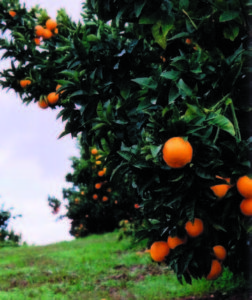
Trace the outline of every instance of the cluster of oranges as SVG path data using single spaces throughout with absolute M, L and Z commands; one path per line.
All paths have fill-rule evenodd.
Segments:
M 100 160 L 101 156 L 96 148 L 92 148 L 94 149 L 91 149 L 91 153 L 95 158 L 96 159 L 95 164 L 95 168 L 103 163 Z M 107 183 L 106 179 L 105 181 L 101 181 L 97 183 L 95 183 L 95 186 L 94 186 L 96 190 L 100 190 L 103 186 L 103 185 L 107 184 Z M 97 175 L 99 176 L 97 177 L 104 177 L 106 173 L 106 168 L 104 167 L 103 169 L 98 171 Z M 104 195 L 103 195 L 101 199 L 103 202 L 107 202 L 109 200 L 108 196 Z M 98 194 L 94 193 L 92 197 L 94 201 L 95 200 L 98 200 L 99 198 Z M 109 193 L 113 192 L 111 191 L 113 190 L 109 187 L 107 187 L 106 191 Z
M 177 236 L 171 237 L 173 236 L 169 236 L 167 240 L 168 241 L 157 241 L 152 244 L 149 252 L 152 259 L 157 262 L 161 262 L 165 260 L 165 258 L 169 255 L 170 251 L 172 251 L 177 247 L 186 243 L 187 243 L 188 237 L 186 236 L 181 238 Z M 222 263 L 225 259 L 227 255 L 227 252 L 225 248 L 221 245 L 216 245 L 211 248 L 213 258 L 211 262 L 211 267 L 209 272 L 206 276 L 207 281 L 208 280 L 214 280 L 218 278 L 221 274 L 222 272 Z M 195 225 L 194 232 L 197 226 L 198 228 L 199 233 L 202 229 L 201 225 Z
M 42 25 L 36 25 L 34 29 L 35 31 L 35 36 L 34 41 L 36 45 L 40 45 L 41 41 L 43 40 L 47 40 L 51 38 L 56 34 L 58 34 L 58 30 L 57 26 L 58 26 L 56 21 L 50 18 L 46 21 L 44 28 Z
M 181 137 L 172 137 L 166 141 L 163 147 L 163 158 L 167 165 L 172 168 L 181 168 L 191 162 L 193 157 L 193 149 L 190 143 L 186 140 Z M 244 175 L 237 180 L 236 185 L 238 191 L 244 198 L 240 204 L 240 209 L 242 213 L 246 216 L 252 216 L 252 179 L 248 175 Z M 216 174 L 216 178 L 223 180 L 225 183 L 212 186 L 210 188 L 213 192 L 217 198 L 219 200 L 225 197 L 230 188 L 234 186 L 231 182 L 231 178 L 223 178 L 217 175 Z
M 57 84 L 55 92 L 52 92 L 50 93 L 46 96 L 41 96 L 40 100 L 38 102 L 39 107 L 43 109 L 45 109 L 49 107 L 50 106 L 55 106 L 58 102 L 59 101 L 61 92 L 59 94 L 58 89 L 62 86 Z
M 187 243 L 188 238 L 195 238 L 201 235 L 204 231 L 204 223 L 200 218 L 196 218 L 192 221 L 186 221 L 184 228 L 186 232 L 186 236 L 182 237 L 174 236 L 176 237 L 169 236 L 167 241 L 158 241 L 153 243 L 150 250 L 150 254 L 153 260 L 159 262 L 163 261 L 168 254 L 178 246 Z M 162 152 L 164 160 L 169 167 L 179 169 L 191 163 L 193 156 L 193 149 L 191 144 L 186 140 L 181 137 L 172 137 L 165 142 Z M 252 216 L 252 180 L 247 174 L 239 178 L 236 183 L 237 190 L 244 198 L 240 204 L 240 212 L 246 216 Z M 212 255 L 214 256 L 211 263 L 211 268 L 206 277 L 209 280 L 213 280 L 220 276 L 222 269 L 222 262 L 226 257 L 227 253 L 225 248 L 221 245 L 217 245 L 212 248 Z M 225 183 L 212 186 L 210 188 L 217 198 L 217 200 L 223 199 L 232 186 L 230 178 L 223 178 L 217 175 L 216 178 L 223 180 Z

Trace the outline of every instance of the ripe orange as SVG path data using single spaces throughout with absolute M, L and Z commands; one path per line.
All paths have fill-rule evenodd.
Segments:
M 192 42 L 192 39 L 188 38 L 185 40 L 186 45 L 187 43 L 189 46 Z
M 92 156 L 93 155 L 97 155 L 98 154 L 98 150 L 95 148 L 94 147 L 91 151 Z
M 96 189 L 100 189 L 102 186 L 102 184 L 100 183 L 96 183 L 95 186 Z
M 98 195 L 96 194 L 94 194 L 92 198 L 95 200 L 99 199 L 98 198 Z
M 204 230 L 204 225 L 201 219 L 197 218 L 195 218 L 193 222 L 189 221 L 187 221 L 185 225 L 185 229 L 190 237 L 196 237 L 202 234 Z
M 213 192 L 218 198 L 218 199 L 222 199 L 226 194 L 231 187 L 229 184 L 217 184 L 219 185 L 215 185 L 210 187 Z
M 150 254 L 152 259 L 157 262 L 162 262 L 169 253 L 170 251 L 170 249 L 168 245 L 165 241 L 157 241 L 153 243 L 150 249 Z
M 50 105 L 54 105 L 58 102 L 59 98 L 59 94 L 56 93 L 56 92 L 52 92 L 48 94 L 47 98 L 48 102 Z
M 81 191 L 81 195 L 85 195 L 85 192 L 83 191 Z
M 44 28 L 43 33 L 42 35 L 44 39 L 50 39 L 53 35 L 53 34 L 49 29 L 45 29 Z
M 44 109 L 48 108 L 48 104 L 47 99 L 43 98 L 41 98 L 38 102 L 38 104 L 40 108 Z
M 23 79 L 24 80 L 20 80 L 20 85 L 22 88 L 26 88 L 27 86 L 31 84 L 31 80 Z
M 167 240 L 168 245 L 170 249 L 174 249 L 178 246 L 182 244 L 185 244 L 187 241 L 187 237 L 185 236 L 184 238 L 180 238 L 177 236 L 171 237 L 173 236 L 169 236 Z
M 103 196 L 102 199 L 103 203 L 104 202 L 108 201 L 108 197 L 107 196 Z
M 117 204 L 118 204 L 118 200 L 115 200 L 114 203 Z
M 226 249 L 221 245 L 217 245 L 213 247 L 213 251 L 216 258 L 222 261 L 225 260 L 227 253 Z
M 172 168 L 181 168 L 185 166 L 187 164 L 191 162 L 193 154 L 193 149 L 190 143 L 182 138 L 183 137 L 173 137 L 166 141 L 163 148 L 162 153 L 163 151 L 163 159 L 165 160 L 166 164 Z
M 136 203 L 135 205 L 134 203 L 134 208 L 136 209 L 140 208 L 140 205 Z
M 237 180 L 236 186 L 237 185 L 238 192 L 245 198 L 252 198 L 252 178 L 246 175 L 245 175 L 241 177 Z
M 100 170 L 99 172 L 98 170 L 98 176 L 101 177 L 105 175 L 104 170 Z
M 42 37 L 44 32 L 44 28 L 40 25 L 36 25 L 35 28 L 35 35 L 38 37 Z
M 41 40 L 40 39 L 38 36 L 37 38 L 35 38 L 33 39 L 36 45 L 40 45 Z
M 98 161 L 95 162 L 96 165 L 101 165 L 102 163 L 102 162 L 98 160 Z
M 57 22 L 54 20 L 50 18 L 50 19 L 47 20 L 45 25 L 48 30 L 52 30 L 56 28 L 57 26 Z
M 215 260 L 212 260 L 210 272 L 208 274 L 206 278 L 208 279 L 206 280 L 214 280 L 216 279 L 221 275 L 222 269 L 221 263 L 217 260 L 213 259 Z
M 11 10 L 10 9 L 9 14 L 11 17 L 15 17 L 17 13 L 15 11 Z
M 244 214 L 246 216 L 252 216 L 252 198 L 246 198 L 248 199 L 243 199 L 240 204 L 240 209 L 243 215 Z
M 55 28 L 53 32 L 55 33 L 53 34 L 58 34 L 58 28 Z

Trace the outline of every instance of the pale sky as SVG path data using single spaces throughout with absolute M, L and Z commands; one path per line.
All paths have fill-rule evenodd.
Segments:
M 58 139 L 59 134 L 63 131 L 64 126 L 61 120 L 55 120 L 59 110 L 41 109 L 36 104 L 32 103 L 27 106 L 23 104 L 20 99 L 13 91 L 1 90 L 0 105 L 0 134 L 1 138 L 0 149 L 0 204 L 4 202 L 5 208 L 14 207 L 12 214 L 22 214 L 23 216 L 11 222 L 11 226 L 15 232 L 22 234 L 22 239 L 29 244 L 43 245 L 64 240 L 71 240 L 72 238 L 69 233 L 70 226 L 68 220 L 60 221 L 56 221 L 56 217 L 51 214 L 51 209 L 48 205 L 47 199 L 49 195 L 54 196 L 62 200 L 62 188 L 67 187 L 65 180 L 65 175 L 71 170 L 71 164 L 70 157 L 79 155 L 76 145 L 76 141 L 69 136 Z M 61 8 L 65 8 L 68 14 L 76 21 L 80 20 L 80 16 L 83 0 L 63 0 L 59 1 L 45 0 L 20 0 L 21 4 L 25 2 L 28 9 L 37 4 L 42 8 L 46 9 L 51 18 L 55 18 L 57 10 Z M 0 69 L 4 68 L 8 62 L 0 62 Z

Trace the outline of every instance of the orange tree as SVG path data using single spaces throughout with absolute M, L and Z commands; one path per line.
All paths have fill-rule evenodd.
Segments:
M 120 187 L 117 181 L 111 182 L 107 173 L 106 167 L 104 167 L 107 155 L 106 151 L 98 150 L 94 147 L 83 146 L 79 145 L 80 153 L 80 157 L 71 157 L 73 172 L 66 175 L 66 181 L 73 185 L 69 188 L 63 189 L 63 198 L 67 200 L 66 207 L 67 211 L 65 215 L 61 215 L 60 219 L 66 217 L 71 220 L 71 225 L 70 234 L 77 237 L 82 237 L 92 233 L 99 233 L 111 231 L 118 227 L 121 220 L 127 220 L 131 223 L 137 225 L 141 221 L 139 209 L 136 205 L 139 205 L 138 197 L 134 189 L 129 190 L 127 176 L 120 182 Z M 53 214 L 57 213 L 61 204 L 59 200 L 54 197 L 48 197 L 49 204 L 53 209 Z
M 141 208 L 145 221 L 138 236 L 149 238 L 150 243 L 167 240 L 170 235 L 187 241 L 170 250 L 163 258 L 176 271 L 179 281 L 184 277 L 187 282 L 191 282 L 191 277 L 213 279 L 220 275 L 223 264 L 236 273 L 245 272 L 247 262 L 246 243 L 252 201 L 242 202 L 244 198 L 237 188 L 236 183 L 239 178 L 249 175 L 251 166 L 249 157 L 251 152 L 249 120 L 247 51 L 248 47 L 249 21 L 247 13 L 249 7 L 244 0 L 194 0 L 134 0 L 111 1 L 89 0 L 83 6 L 82 23 L 74 24 L 62 10 L 58 12 L 57 27 L 48 35 L 42 35 L 49 17 L 44 10 L 34 9 L 29 12 L 15 0 L 9 1 L 3 0 L 0 4 L 1 31 L 10 31 L 11 38 L 1 40 L 1 49 L 5 51 L 2 58 L 10 57 L 12 63 L 10 68 L 3 71 L 1 84 L 5 88 L 11 88 L 18 92 L 24 102 L 38 101 L 41 107 L 56 106 L 48 101 L 48 94 L 56 91 L 59 96 L 60 116 L 66 123 L 65 131 L 61 134 L 81 135 L 82 143 L 102 149 L 105 140 L 109 149 L 106 164 L 109 177 L 120 181 L 126 174 L 141 198 Z M 219 262 L 212 248 L 219 245 L 225 248 L 228 254 L 224 261 Z M 38 24 L 42 33 L 34 29 Z M 40 38 L 41 46 L 33 38 Z

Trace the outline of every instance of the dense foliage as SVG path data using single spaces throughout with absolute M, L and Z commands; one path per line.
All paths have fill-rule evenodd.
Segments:
M 236 273 L 245 271 L 247 257 L 240 254 L 246 252 L 247 233 L 250 227 L 249 219 L 240 212 L 239 206 L 243 198 L 236 188 L 236 179 L 250 172 L 251 134 L 248 124 L 251 116 L 248 100 L 248 72 L 247 59 L 249 24 L 247 13 L 249 7 L 244 0 L 194 0 L 159 0 L 111 1 L 90 0 L 83 4 L 82 22 L 76 24 L 69 19 L 62 9 L 57 16 L 58 34 L 54 33 L 50 39 L 43 39 L 42 45 L 35 44 L 35 24 L 44 25 L 49 17 L 44 10 L 34 9 L 29 12 L 15 0 L 9 1 L 3 0 L 0 4 L 1 31 L 10 34 L 10 38 L 0 40 L 1 49 L 5 50 L 3 58 L 9 57 L 12 63 L 9 69 L 3 71 L 1 83 L 4 88 L 11 88 L 18 92 L 24 102 L 41 101 L 60 84 L 60 102 L 56 103 L 62 108 L 58 116 L 67 123 L 62 135 L 69 134 L 76 136 L 81 133 L 82 144 L 89 148 L 94 145 L 103 152 L 105 143 L 109 150 L 106 159 L 107 175 L 119 182 L 127 175 L 141 199 L 141 210 L 146 222 L 138 236 L 149 238 L 150 242 L 167 239 L 168 235 L 185 236 L 185 223 L 199 217 L 204 222 L 204 233 L 195 238 L 189 237 L 187 243 L 170 252 L 166 260 L 176 272 L 180 280 L 184 277 L 189 283 L 192 276 L 196 278 L 208 275 L 213 257 L 212 249 L 213 245 L 222 244 L 227 250 L 227 258 L 223 263 Z M 164 161 L 162 155 L 163 146 L 168 139 L 175 136 L 183 137 L 189 141 L 193 149 L 193 159 L 182 168 L 171 168 Z M 221 199 L 212 192 L 211 186 L 225 184 L 230 180 L 228 191 Z M 24 88 L 19 85 L 22 79 L 30 80 L 30 84 Z M 9 14 L 10 8 L 17 13 L 14 17 Z

